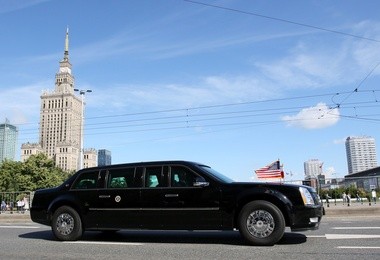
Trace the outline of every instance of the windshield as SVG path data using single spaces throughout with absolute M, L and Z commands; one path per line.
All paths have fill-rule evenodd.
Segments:
M 203 165 L 199 165 L 202 169 L 206 171 L 217 179 L 221 181 L 226 183 L 230 183 L 234 182 L 233 180 L 226 176 L 220 173 L 208 166 Z

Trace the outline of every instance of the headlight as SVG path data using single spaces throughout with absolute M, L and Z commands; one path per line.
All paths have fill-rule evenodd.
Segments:
M 304 203 L 304 205 L 314 205 L 315 203 L 313 198 L 311 194 L 308 189 L 303 187 L 299 187 L 299 190 Z

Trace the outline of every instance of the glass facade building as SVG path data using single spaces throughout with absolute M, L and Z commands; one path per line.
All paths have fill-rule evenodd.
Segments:
M 98 166 L 112 165 L 112 161 L 111 152 L 109 150 L 103 149 L 99 149 L 98 152 Z
M 4 159 L 15 160 L 18 134 L 18 129 L 16 126 L 9 124 L 9 120 L 6 120 L 6 122 L 2 124 L 0 124 L 0 164 Z

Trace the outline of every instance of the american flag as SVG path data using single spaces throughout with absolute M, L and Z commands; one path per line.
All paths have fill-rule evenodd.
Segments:
M 270 164 L 257 170 L 255 170 L 255 174 L 256 173 L 258 178 L 284 178 L 284 173 L 281 165 L 279 160 L 277 160 Z

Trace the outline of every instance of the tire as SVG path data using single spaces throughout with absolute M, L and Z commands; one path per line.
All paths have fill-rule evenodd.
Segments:
M 68 206 L 62 206 L 55 211 L 52 217 L 52 223 L 51 225 L 53 234 L 58 240 L 65 241 L 73 241 L 77 240 L 82 236 L 83 232 L 82 224 L 81 219 L 77 211 L 72 208 Z
M 253 201 L 245 205 L 242 209 L 238 217 L 238 221 L 239 231 L 242 236 L 249 244 L 261 246 L 271 246 L 278 242 L 283 236 L 285 231 L 285 220 L 283 215 L 279 208 L 273 204 L 267 201 L 259 200 L 257 201 Z

